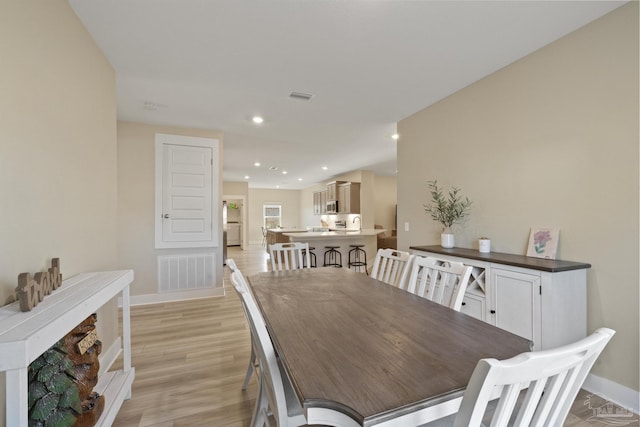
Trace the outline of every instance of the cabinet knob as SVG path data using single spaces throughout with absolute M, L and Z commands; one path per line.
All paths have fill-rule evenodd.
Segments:
M 497 312 L 494 310 L 490 310 L 491 315 L 492 314 L 495 314 Z
M 463 301 L 461 305 L 464 306 L 466 305 L 466 302 Z

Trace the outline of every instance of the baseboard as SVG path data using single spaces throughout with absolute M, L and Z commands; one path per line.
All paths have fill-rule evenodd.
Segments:
M 609 380 L 589 373 L 582 388 L 591 393 L 597 394 L 601 397 L 637 414 L 640 414 L 640 392 Z
M 100 368 L 99 369 L 99 375 L 101 375 L 109 370 L 120 354 L 122 350 L 121 337 L 117 337 L 114 341 L 106 350 L 103 348 L 101 353 L 99 357 Z
M 224 286 L 220 287 L 188 291 L 159 293 L 155 294 L 137 295 L 130 297 L 130 305 L 133 306 L 145 305 L 170 302 L 181 301 L 204 298 L 224 296 L 225 295 Z M 118 306 L 122 308 L 122 301 L 120 297 L 118 300 Z

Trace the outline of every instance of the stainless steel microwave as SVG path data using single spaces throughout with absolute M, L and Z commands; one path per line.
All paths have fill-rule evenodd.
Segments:
M 332 200 L 334 201 L 328 201 L 326 207 L 326 213 L 329 214 L 333 214 L 338 213 L 338 201 L 336 200 Z

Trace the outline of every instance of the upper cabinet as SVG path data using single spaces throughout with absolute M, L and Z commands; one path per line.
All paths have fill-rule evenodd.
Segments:
M 337 189 L 338 191 L 338 213 L 343 214 L 360 214 L 360 183 L 349 182 L 338 185 Z
M 327 198 L 327 202 L 332 202 L 338 200 L 338 191 L 337 189 L 338 185 L 344 184 L 347 182 L 345 181 L 334 181 L 327 184 L 327 192 L 326 196 Z
M 314 214 L 318 215 L 329 214 L 360 214 L 360 183 L 343 181 L 334 181 L 327 184 L 326 190 L 317 191 L 313 192 L 313 206 Z
M 320 190 L 322 191 L 317 191 L 313 193 L 313 204 L 314 214 L 318 215 L 322 215 L 327 213 L 327 190 Z

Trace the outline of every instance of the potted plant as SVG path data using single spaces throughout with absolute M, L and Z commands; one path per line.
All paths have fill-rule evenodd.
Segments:
M 428 182 L 431 195 L 431 204 L 424 206 L 425 211 L 431 215 L 432 219 L 442 224 L 443 228 L 441 236 L 441 246 L 445 248 L 453 248 L 455 244 L 455 240 L 454 235 L 451 230 L 452 225 L 457 223 L 469 214 L 472 202 L 466 197 L 462 197 L 460 193 L 460 189 L 456 187 L 451 188 L 446 197 L 443 191 L 438 185 L 436 180 Z

